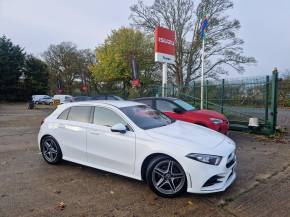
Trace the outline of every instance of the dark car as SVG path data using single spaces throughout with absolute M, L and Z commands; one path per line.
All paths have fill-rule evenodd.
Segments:
M 75 96 L 74 99 L 75 102 L 84 101 L 92 100 L 91 99 L 91 97 L 87 96 Z
M 157 97 L 149 97 L 147 98 L 140 98 L 133 100 L 135 101 L 146 104 L 164 113 L 175 120 L 179 120 L 196 124 L 201 125 L 222 133 L 227 135 L 229 127 L 229 123 L 226 117 L 222 114 L 215 111 L 202 109 L 203 110 L 198 110 L 188 103 L 176 98 L 166 97 L 167 98 Z
M 91 97 L 91 100 L 125 100 L 120 97 L 115 95 L 107 94 L 102 94 L 98 95 Z

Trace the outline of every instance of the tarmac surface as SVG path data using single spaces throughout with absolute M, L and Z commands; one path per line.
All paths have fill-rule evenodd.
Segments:
M 289 134 L 285 136 L 272 138 L 236 132 L 231 132 L 230 136 L 237 144 L 238 165 L 237 170 L 237 179 L 231 187 L 222 193 L 206 195 L 186 194 L 180 197 L 172 199 L 165 199 L 157 196 L 150 190 L 146 183 L 98 170 L 64 161 L 60 165 L 54 166 L 45 163 L 40 154 L 37 145 L 37 135 L 41 120 L 51 112 L 46 109 L 27 110 L 25 104 L 0 104 L 0 217 L 13 216 L 77 216 L 81 217 L 96 216 L 122 216 L 126 217 L 157 216 L 167 217 L 176 216 L 188 216 L 219 217 L 223 216 L 258 217 L 268 216 L 277 217 L 290 217 L 290 139 Z M 280 124 L 290 123 L 289 109 L 279 113 Z

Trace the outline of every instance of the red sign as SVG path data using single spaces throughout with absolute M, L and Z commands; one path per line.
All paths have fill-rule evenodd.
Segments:
M 159 27 L 159 26 L 155 28 L 155 61 L 157 62 L 161 62 L 174 64 L 175 60 L 175 32 L 169 29 L 161 27 Z
M 140 80 L 138 79 L 133 80 L 131 81 L 132 87 L 139 87 L 140 85 Z
M 88 86 L 84 85 L 81 87 L 81 91 L 86 92 L 88 91 Z

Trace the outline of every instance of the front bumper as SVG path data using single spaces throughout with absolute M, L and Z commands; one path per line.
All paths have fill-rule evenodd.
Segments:
M 198 193 L 202 194 L 220 192 L 225 190 L 233 183 L 236 178 L 236 171 L 235 171 L 237 164 L 236 157 L 234 151 L 233 151 L 227 155 L 229 157 L 224 157 L 219 166 L 210 165 L 198 162 L 189 162 L 187 163 L 191 163 L 190 169 L 186 171 L 187 175 L 188 185 L 187 192 L 194 193 Z M 231 155 L 232 159 L 228 159 Z M 194 160 L 188 159 L 192 161 Z

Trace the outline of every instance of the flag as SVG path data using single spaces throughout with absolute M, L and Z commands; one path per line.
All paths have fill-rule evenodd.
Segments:
M 132 80 L 131 81 L 132 87 L 139 87 L 140 85 L 140 81 L 138 77 L 138 67 L 135 56 L 133 54 L 131 61 L 132 76 Z
M 202 22 L 200 33 L 202 39 L 204 39 L 206 30 L 208 23 L 207 17 L 205 16 Z
M 131 66 L 132 76 L 132 80 L 137 80 L 138 78 L 138 68 L 135 56 L 133 54 L 131 61 Z

